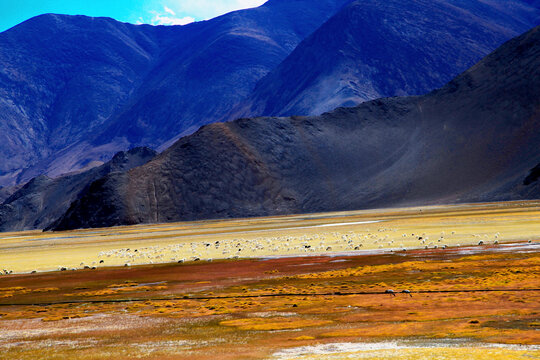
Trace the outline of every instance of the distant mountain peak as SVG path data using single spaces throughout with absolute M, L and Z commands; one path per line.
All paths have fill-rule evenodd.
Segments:
M 0 186 L 23 183 L 44 172 L 53 177 L 79 169 L 94 161 L 107 162 L 117 151 L 136 146 L 148 146 L 156 148 L 183 133 L 191 133 L 204 124 L 216 121 L 249 93 L 256 82 L 291 52 L 296 45 L 337 11 L 346 0 L 300 0 L 268 3 L 264 7 L 237 11 L 214 19 L 185 26 L 139 26 L 123 23 L 107 18 L 45 14 L 31 19 L 0 34 L 0 158 L 7 159 L 0 164 Z
M 463 2 L 418 0 L 406 2 L 391 0 L 387 1 L 354 1 L 348 4 L 299 45 L 280 65 L 258 82 L 252 94 L 226 116 L 225 120 L 249 116 L 317 115 L 340 106 L 352 106 L 361 102 L 383 97 L 424 94 L 443 85 L 511 37 L 519 34 L 538 24 L 534 19 L 540 16 L 540 7 L 535 7 L 521 1 Z

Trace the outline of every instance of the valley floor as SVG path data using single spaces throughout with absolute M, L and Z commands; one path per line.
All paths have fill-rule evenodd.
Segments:
M 27 232 L 1 235 L 0 265 L 22 274 L 0 276 L 0 352 L 5 359 L 100 359 L 113 358 L 176 359 L 339 359 L 354 358 L 377 359 L 509 359 L 540 358 L 540 206 L 539 202 L 522 202 L 355 212 L 260 219 L 215 221 L 54 233 Z M 87 265 L 96 269 L 69 270 Z M 69 269 L 56 271 L 54 263 Z M 155 264 L 147 264 L 151 255 Z M 40 272 L 27 274 L 33 268 Z
M 313 255 L 359 254 L 417 249 L 431 249 L 521 241 L 536 240 L 540 234 L 540 201 L 484 204 L 458 205 L 316 214 L 262 218 L 205 221 L 107 228 L 60 232 L 49 232 L 33 231 L 14 233 L 0 233 L 0 270 L 15 273 L 45 272 L 63 269 L 67 270 L 110 267 L 226 259 Z

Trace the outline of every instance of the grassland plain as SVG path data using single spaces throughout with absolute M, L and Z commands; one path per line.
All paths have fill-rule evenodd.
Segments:
M 195 261 L 200 260 L 331 254 L 348 252 L 383 251 L 426 248 L 435 248 L 534 240 L 538 238 L 540 233 L 540 201 L 487 204 L 443 206 L 303 215 L 248 219 L 207 221 L 83 230 L 66 232 L 41 232 L 37 231 L 0 234 L 0 270 L 16 273 L 48 271 L 89 267 L 102 267 Z
M 7 359 L 105 359 L 112 358 L 179 359 L 338 359 L 355 358 L 378 359 L 509 359 L 540 358 L 540 254 L 539 203 L 526 202 L 374 211 L 275 218 L 143 226 L 60 233 L 39 233 L 3 234 L 0 256 L 3 268 L 7 249 L 15 260 L 10 263 L 17 274 L 0 277 L 0 354 Z M 35 250 L 68 268 L 71 261 L 81 261 L 74 268 L 96 261 L 97 268 L 74 271 L 45 271 L 51 259 L 24 259 Z M 122 262 L 137 264 L 137 258 L 120 257 L 120 253 L 137 253 L 155 245 L 156 256 L 166 254 L 153 264 L 125 267 Z M 242 245 L 240 259 L 219 259 L 218 253 L 233 250 Z M 187 259 L 185 263 L 164 263 L 181 256 Z M 42 271 L 32 274 L 24 273 L 35 268 Z M 200 261 L 188 261 L 193 256 L 200 256 Z M 71 253 L 69 243 L 72 239 L 75 244 Z M 202 261 L 212 255 L 215 261 Z

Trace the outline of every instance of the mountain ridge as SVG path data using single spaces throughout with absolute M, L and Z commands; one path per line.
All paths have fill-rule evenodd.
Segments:
M 471 66 L 510 37 L 518 35 L 540 23 L 540 8 L 529 7 L 519 1 L 497 2 L 456 2 L 419 0 L 409 2 L 405 8 L 400 1 L 354 1 L 348 4 L 299 45 L 279 66 L 259 81 L 250 97 L 233 109 L 226 119 L 241 117 L 266 116 L 317 115 L 340 106 L 353 106 L 361 102 L 383 97 L 411 95 L 420 95 L 442 86 L 454 77 Z M 518 8 L 523 7 L 523 14 L 519 15 L 516 9 L 514 18 L 508 16 L 508 8 Z M 527 14 L 536 20 L 528 23 Z
M 119 152 L 109 161 L 102 165 L 80 173 L 69 174 L 55 179 L 42 175 L 34 178 L 12 194 L 0 205 L 0 232 L 42 229 L 48 226 L 59 217 L 66 212 L 70 205 L 74 201 L 87 191 L 91 183 L 109 174 L 117 172 L 124 172 L 132 168 L 142 165 L 155 157 L 157 153 L 153 150 L 148 148 L 135 148 L 128 151 Z
M 49 14 L 33 18 L 0 34 L 0 156 L 6 160 L 0 164 L 0 187 L 22 183 L 40 174 L 56 176 L 82 168 L 95 161 L 105 162 L 118 151 L 140 145 L 157 147 L 179 133 L 194 131 L 202 124 L 213 121 L 213 112 L 219 112 L 251 89 L 251 84 L 280 62 L 297 43 L 314 30 L 347 0 L 325 0 L 314 2 L 303 0 L 295 2 L 270 1 L 262 7 L 234 12 L 206 21 L 180 26 L 131 25 L 106 18 Z M 211 87 L 204 81 L 214 81 L 218 87 Z M 278 26 L 269 26 L 273 20 Z
M 134 25 L 117 22 L 109 18 L 91 18 L 80 16 L 45 15 L 31 19 L 0 34 L 0 157 L 4 159 L 0 164 L 0 186 L 20 185 L 41 174 L 54 177 L 108 161 L 116 152 L 136 146 L 147 146 L 162 150 L 182 136 L 192 133 L 204 124 L 246 116 L 274 115 L 278 113 L 259 111 L 231 113 L 232 109 L 242 104 L 261 80 L 288 58 L 299 43 L 307 38 L 343 8 L 350 0 L 307 0 L 285 1 L 271 0 L 260 7 L 230 13 L 211 20 L 180 26 L 166 26 Z M 456 32 L 469 32 L 468 28 L 494 29 L 493 36 L 502 41 L 522 32 L 539 18 L 537 3 L 523 0 L 454 1 L 455 7 L 468 9 L 481 6 L 476 12 L 483 16 L 477 22 L 457 22 Z M 311 108 L 321 112 L 342 104 L 342 97 L 349 97 L 349 87 L 336 87 L 338 93 L 322 99 L 305 95 L 297 114 Z M 496 48 L 496 43 L 473 37 L 468 38 L 466 46 L 483 48 L 481 56 Z M 408 4 L 390 6 L 375 0 L 368 4 L 400 14 L 407 9 Z M 335 29 L 335 38 L 358 35 L 354 26 L 345 35 L 338 25 Z M 430 8 L 436 8 L 449 1 L 428 2 L 416 0 L 410 4 L 423 4 Z M 299 72 L 292 76 L 285 75 L 280 81 L 289 81 L 293 89 Z M 353 55 L 345 69 L 362 68 Z M 337 62 L 332 77 L 339 82 L 343 73 Z M 300 64 L 302 70 L 316 67 L 317 62 Z M 427 90 L 431 86 L 403 91 L 409 94 Z M 454 68 L 452 76 L 466 69 L 465 63 Z M 445 54 L 463 46 L 454 44 Z M 319 52 L 320 57 L 327 57 L 324 47 Z M 357 99 L 353 97 L 345 104 L 352 105 Z
M 121 174 L 114 174 L 102 179 L 70 208 L 53 226 L 54 230 L 201 219 L 257 216 L 359 209 L 364 208 L 521 199 L 540 196 L 540 187 L 536 181 L 526 186 L 523 182 L 540 161 L 540 26 L 508 42 L 440 89 L 423 96 L 378 99 L 352 108 L 340 108 L 319 116 L 301 117 L 240 119 L 232 122 L 211 124 L 180 140 L 149 163 Z

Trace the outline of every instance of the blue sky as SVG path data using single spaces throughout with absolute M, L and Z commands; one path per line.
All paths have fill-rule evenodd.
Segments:
M 180 25 L 195 21 L 205 20 L 235 10 L 259 6 L 267 0 L 0 0 L 0 32 L 5 30 L 31 17 L 45 13 L 55 13 L 76 15 L 77 14 L 92 16 L 104 16 L 111 17 L 120 21 L 134 23 L 145 23 L 157 25 Z

